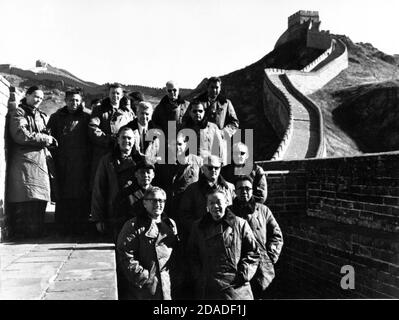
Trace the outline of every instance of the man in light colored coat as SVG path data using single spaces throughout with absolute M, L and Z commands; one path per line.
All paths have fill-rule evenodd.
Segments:
M 9 204 L 12 231 L 16 236 L 25 237 L 38 237 L 42 235 L 44 224 L 44 216 L 47 202 L 51 200 L 50 195 L 51 191 L 49 174 L 47 162 L 47 158 L 51 156 L 47 148 L 57 146 L 56 139 L 49 135 L 46 128 L 48 119 L 46 115 L 38 109 L 43 99 L 44 95 L 43 91 L 36 85 L 27 89 L 26 96 L 16 108 L 10 110 L 7 116 L 8 128 L 8 153 L 7 188 L 7 200 Z
M 255 275 L 251 282 L 252 290 L 256 299 L 260 299 L 269 285 L 275 277 L 275 273 L 274 266 L 278 260 L 283 246 L 283 236 L 280 228 L 270 209 L 266 206 L 255 201 L 253 194 L 253 185 L 251 177 L 245 176 L 241 176 L 235 182 L 237 197 L 230 208 L 234 214 L 248 221 L 250 226 L 253 231 L 259 247 L 260 253 L 260 261 L 259 266 Z

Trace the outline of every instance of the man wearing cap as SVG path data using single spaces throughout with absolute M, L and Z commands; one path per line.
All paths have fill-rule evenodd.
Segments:
M 138 162 L 141 161 L 142 157 L 135 147 L 135 136 L 134 131 L 130 128 L 124 125 L 119 131 L 117 138 L 118 143 L 114 150 L 103 157 L 98 166 L 94 182 L 91 207 L 92 220 L 96 222 L 97 230 L 101 233 L 105 233 L 113 237 L 115 242 L 118 233 L 124 221 L 121 217 L 115 216 L 113 208 L 114 202 L 117 194 L 120 189 L 134 179 L 134 169 Z
M 166 88 L 167 94 L 162 98 L 160 102 L 156 107 L 152 117 L 152 122 L 153 120 L 155 126 L 163 131 L 166 137 L 168 137 L 168 121 L 176 121 L 176 125 L 177 131 L 181 128 L 183 116 L 188 108 L 189 102 L 181 98 L 179 91 L 179 87 L 175 81 L 170 80 L 166 84 Z
M 112 150 L 116 144 L 116 137 L 119 129 L 134 119 L 134 115 L 129 106 L 129 101 L 124 95 L 123 89 L 121 85 L 116 83 L 111 85 L 109 91 L 109 96 L 103 100 L 100 106 L 95 108 L 92 112 L 88 128 L 89 138 L 93 146 L 91 176 L 91 183 L 93 183 L 97 167 L 101 157 Z
M 153 163 L 149 161 L 146 157 L 141 157 L 143 158 L 139 161 L 134 169 L 135 170 L 134 177 L 134 181 L 129 180 L 125 186 L 119 191 L 115 199 L 113 208 L 116 216 L 119 216 L 123 219 L 127 220 L 136 216 L 137 215 L 137 211 L 141 209 L 142 205 L 142 199 L 144 195 L 145 191 L 152 187 L 152 182 L 154 178 L 155 174 L 155 167 Z
M 55 163 L 57 181 L 58 189 L 56 202 L 55 217 L 58 229 L 62 232 L 68 233 L 83 231 L 83 228 L 87 223 L 89 215 L 89 200 L 90 154 L 87 127 L 89 122 L 90 116 L 88 112 L 82 105 L 82 93 L 78 90 L 70 90 L 65 93 L 66 106 L 52 114 L 48 123 L 48 127 L 50 134 L 58 140 L 58 148 L 51 150 Z
M 235 184 L 236 178 L 243 175 L 249 175 L 253 181 L 253 196 L 256 202 L 263 203 L 266 201 L 267 195 L 267 184 L 266 175 L 262 168 L 258 165 L 252 162 L 249 162 L 249 151 L 248 146 L 241 142 L 233 144 L 233 162 L 223 167 L 221 173 L 225 179 L 231 183 Z
M 251 282 L 252 289 L 255 299 L 263 298 L 264 292 L 274 278 L 275 274 L 274 266 L 279 258 L 283 245 L 283 236 L 280 228 L 270 209 L 266 205 L 256 202 L 253 195 L 253 185 L 251 177 L 245 176 L 241 176 L 236 181 L 235 187 L 236 187 L 237 198 L 233 200 L 233 205 L 229 207 L 235 215 L 244 219 L 248 222 L 254 234 L 259 246 L 260 254 L 260 262 L 255 275 Z
M 212 191 L 217 190 L 221 191 L 225 196 L 227 205 L 231 205 L 235 196 L 234 189 L 234 185 L 228 182 L 226 182 L 220 174 L 221 166 L 222 165 L 221 161 L 217 156 L 211 155 L 204 159 L 198 181 L 188 186 L 183 195 L 181 200 L 179 213 L 183 235 L 187 237 L 194 221 L 202 217 L 206 211 L 206 194 Z

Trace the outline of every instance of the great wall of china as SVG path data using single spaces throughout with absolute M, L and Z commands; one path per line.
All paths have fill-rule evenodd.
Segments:
M 323 121 L 321 110 L 307 95 L 320 89 L 348 66 L 348 54 L 344 43 L 330 35 L 328 31 L 318 31 L 320 23 L 317 11 L 301 11 L 288 18 L 289 28 L 279 39 L 276 46 L 303 34 L 303 29 L 307 30 L 307 44 L 326 50 L 316 60 L 300 70 L 265 69 L 263 87 L 263 108 L 281 141 L 272 159 L 259 162 L 267 174 L 269 193 L 266 204 L 271 208 L 283 230 L 285 243 L 280 260 L 276 266 L 276 278 L 269 289 L 269 298 L 399 298 L 399 174 L 399 152 L 393 152 L 342 158 L 327 158 L 324 144 Z M 1 164 L 0 171 L 0 238 L 4 241 L 7 237 L 7 214 L 4 197 L 6 168 L 5 163 L 4 140 L 0 149 Z M 0 132 L 4 135 L 5 117 L 10 97 L 14 99 L 7 81 L 0 77 Z M 341 285 L 342 267 L 350 265 L 355 269 L 355 289 L 344 290 Z

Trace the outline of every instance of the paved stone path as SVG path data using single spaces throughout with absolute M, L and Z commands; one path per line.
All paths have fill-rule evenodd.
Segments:
M 66 239 L 58 240 L 53 237 L 49 237 L 36 242 L 30 242 L 20 243 L 8 242 L 0 244 L 0 300 L 18 300 L 22 299 L 49 300 L 114 300 L 118 299 L 117 292 L 116 271 L 114 245 L 109 243 L 96 243 L 82 239 Z

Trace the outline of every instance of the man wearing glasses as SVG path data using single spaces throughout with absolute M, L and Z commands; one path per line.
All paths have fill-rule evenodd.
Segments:
M 263 204 L 266 200 L 268 191 L 267 186 L 266 174 L 260 166 L 254 163 L 250 162 L 249 157 L 249 151 L 248 146 L 241 142 L 233 144 L 233 162 L 223 167 L 221 172 L 224 178 L 231 183 L 235 184 L 236 178 L 242 175 L 249 175 L 253 181 L 253 185 L 254 189 L 253 193 L 255 201 Z M 251 169 L 247 170 L 249 166 Z
M 215 123 L 219 129 L 226 133 L 231 138 L 239 127 L 239 121 L 234 108 L 231 101 L 221 94 L 221 90 L 222 82 L 219 77 L 210 77 L 207 83 L 207 91 L 196 98 L 204 104 L 205 111 L 208 121 Z M 186 114 L 184 121 L 188 118 L 188 114 Z
M 176 121 L 176 125 L 177 131 L 181 128 L 183 116 L 188 108 L 189 102 L 183 99 L 179 94 L 179 87 L 175 81 L 170 80 L 166 84 L 166 88 L 167 94 L 162 98 L 160 102 L 156 107 L 152 117 L 152 120 L 155 126 L 163 131 L 167 141 L 168 133 L 168 121 Z
M 195 100 L 190 103 L 189 110 L 189 117 L 184 125 L 184 129 L 190 129 L 194 131 L 196 135 L 197 151 L 198 156 L 205 157 L 211 154 L 213 155 L 217 155 L 222 161 L 226 159 L 226 146 L 225 141 L 222 136 L 221 130 L 217 126 L 215 123 L 209 122 L 205 115 L 205 108 L 203 103 L 197 100 Z
M 127 221 L 123 227 L 118 237 L 117 246 L 117 250 L 118 264 L 124 275 L 128 280 L 128 286 L 127 299 L 148 300 L 171 300 L 174 296 L 174 289 L 176 278 L 176 268 L 175 253 L 178 243 L 178 237 L 175 222 L 164 214 L 164 208 L 166 200 L 166 192 L 162 189 L 157 187 L 153 187 L 146 190 L 143 200 L 144 209 L 135 217 Z
M 201 218 L 206 213 L 206 194 L 215 190 L 219 190 L 225 194 L 226 202 L 227 205 L 231 205 L 234 197 L 235 197 L 234 190 L 234 185 L 224 180 L 220 173 L 222 163 L 221 162 L 220 158 L 214 155 L 210 155 L 204 159 L 198 181 L 193 183 L 188 186 L 183 195 L 181 200 L 179 214 L 180 212 L 181 227 L 184 237 L 188 235 L 192 227 L 194 221 Z
M 278 259 L 282 249 L 283 243 L 283 236 L 280 228 L 272 213 L 268 207 L 255 201 L 253 194 L 253 186 L 252 179 L 247 176 L 242 176 L 237 178 L 235 183 L 237 198 L 233 200 L 233 205 L 229 207 L 235 215 L 247 220 L 254 234 L 259 247 L 260 255 L 260 262 L 256 273 L 251 282 L 252 291 L 254 295 L 255 299 L 259 299 L 264 298 L 264 292 L 274 278 L 275 274 L 274 266 Z

